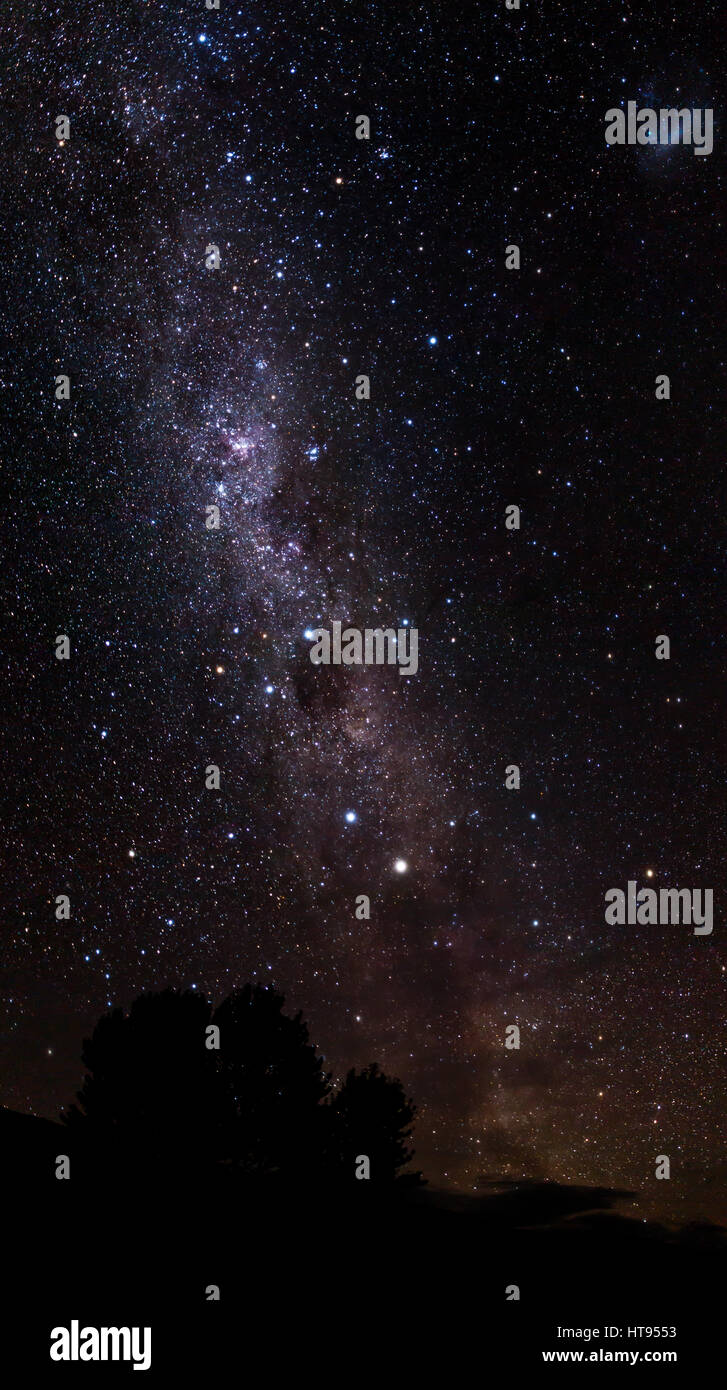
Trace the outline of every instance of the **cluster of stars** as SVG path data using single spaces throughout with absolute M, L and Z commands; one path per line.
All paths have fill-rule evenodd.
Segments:
M 703 951 L 673 932 L 619 933 L 604 926 L 603 888 L 633 878 L 720 888 L 725 845 L 717 751 L 725 554 L 715 503 L 724 479 L 717 401 L 725 363 L 714 293 L 713 165 L 670 148 L 657 161 L 599 148 L 604 50 L 615 89 L 654 56 L 651 31 L 613 15 L 606 38 L 588 11 L 566 30 L 544 7 L 502 19 L 441 15 L 434 27 L 419 4 L 397 12 L 400 52 L 392 66 L 388 25 L 369 25 L 366 49 L 325 21 L 325 7 L 235 9 L 193 14 L 163 1 L 146 12 L 143 49 L 108 7 L 89 6 L 70 46 L 56 5 L 27 16 L 25 49 L 15 57 L 14 208 L 3 238 L 23 300 L 7 360 L 18 478 L 9 507 L 8 647 L 16 676 L 8 751 L 16 810 L 5 835 L 12 880 L 3 1068 L 6 1103 L 55 1113 L 76 1088 L 82 1027 L 104 1008 L 172 983 L 218 996 L 248 979 L 272 982 L 304 1013 L 321 1048 L 343 1067 L 379 1059 L 420 1104 L 416 1160 L 432 1179 L 472 1189 L 484 1170 L 571 1180 L 645 1188 L 655 1142 L 681 1147 L 697 1178 L 651 1198 L 695 1215 L 723 1143 L 724 1054 L 717 1036 L 726 979 L 719 929 Z M 418 628 L 420 673 L 313 668 L 308 644 L 330 622 Z M 671 37 L 660 60 L 659 88 L 677 90 L 693 47 Z M 690 104 L 710 105 L 711 73 L 700 66 Z M 671 371 L 673 400 L 654 403 L 653 377 Z M 503 252 L 511 239 L 523 246 L 522 270 L 508 273 Z M 654 636 L 672 634 L 672 661 L 653 662 Z M 51 120 L 68 110 L 72 136 L 57 148 Z M 55 633 L 71 635 L 71 661 L 52 660 Z M 505 1024 L 522 1027 L 521 1052 L 504 1053 Z M 53 400 L 57 371 L 70 372 L 71 401 Z M 72 917 L 55 923 L 51 902 L 67 891 Z M 504 506 L 521 506 L 521 532 L 505 531 Z M 370 113 L 372 140 L 355 140 L 355 116 Z M 521 766 L 522 790 L 505 790 L 505 766 Z M 220 246 L 220 271 L 204 269 L 208 242 Z M 356 400 L 355 378 L 370 376 L 371 400 Z M 220 791 L 205 788 L 207 766 L 220 768 Z M 204 527 L 209 505 L 220 507 L 220 530 Z M 355 917 L 357 895 L 370 898 L 370 918 Z

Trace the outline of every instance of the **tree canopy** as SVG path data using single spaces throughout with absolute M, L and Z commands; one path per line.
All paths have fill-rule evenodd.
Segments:
M 338 1184 L 365 1178 L 378 1186 L 420 1181 L 420 1174 L 402 1174 L 413 1155 L 409 1142 L 416 1110 L 399 1081 L 388 1078 L 374 1062 L 359 1072 L 350 1069 L 342 1086 L 335 1093 L 300 1012 L 293 1016 L 284 1011 L 285 998 L 271 988 L 249 984 L 231 993 L 215 1010 L 200 992 L 168 990 L 138 997 L 126 1012 L 117 1008 L 99 1020 L 81 1052 L 87 1076 L 63 1120 L 76 1138 L 104 1150 L 108 1160 L 145 1169 L 168 1168 L 174 1172 L 220 1163 L 246 1179 L 318 1180 Z

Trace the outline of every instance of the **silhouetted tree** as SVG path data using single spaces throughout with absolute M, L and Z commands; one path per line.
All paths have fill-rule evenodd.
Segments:
M 83 1140 L 87 1150 L 102 1151 L 102 1172 L 115 1162 L 135 1175 L 166 1174 L 171 1182 L 220 1160 L 247 1179 L 281 1177 L 291 1188 L 303 1181 L 309 1186 L 353 1178 L 358 1157 L 365 1156 L 370 1166 L 370 1181 L 377 1185 L 419 1181 L 420 1175 L 399 1173 L 413 1156 L 407 1145 L 415 1112 L 400 1083 L 387 1078 L 374 1063 L 360 1073 L 350 1071 L 340 1092 L 331 1099 L 330 1081 L 300 1013 L 292 1017 L 283 1013 L 284 997 L 271 988 L 248 985 L 227 997 L 214 1012 L 203 994 L 171 990 L 139 997 L 125 1014 L 120 1008 L 100 1019 L 81 1053 L 87 1072 L 77 1099 L 63 1119 L 71 1134 Z
M 215 1012 L 213 1022 L 220 1027 L 220 1072 L 233 1115 L 228 1148 L 237 1167 L 248 1175 L 284 1174 L 293 1179 L 319 1166 L 325 1117 L 320 1103 L 330 1092 L 330 1074 L 325 1074 L 300 1012 L 294 1018 L 283 1013 L 284 997 L 272 989 L 248 984 L 228 997 Z
M 190 991 L 179 993 L 171 989 L 158 994 L 146 994 L 135 1000 L 127 1014 L 119 1008 L 99 1020 L 90 1039 L 84 1040 L 82 1058 L 88 1073 L 77 1096 L 79 1105 L 72 1104 L 64 1118 L 71 1133 L 105 1149 L 109 1157 L 150 1168 L 172 1164 L 174 1172 L 217 1157 L 228 1117 L 227 1104 L 216 1061 L 217 1054 L 206 1047 L 206 1029 L 211 1021 L 211 1006 L 203 995 Z
M 416 1185 L 423 1181 L 419 1172 L 402 1174 L 400 1170 L 411 1160 L 414 1151 L 406 1145 L 411 1137 L 416 1108 L 406 1096 L 401 1082 L 382 1073 L 375 1062 L 360 1072 L 350 1070 L 343 1085 L 328 1107 L 331 1118 L 331 1149 L 335 1167 L 343 1177 L 354 1176 L 358 1160 L 365 1156 L 369 1161 L 371 1183 L 386 1184 Z

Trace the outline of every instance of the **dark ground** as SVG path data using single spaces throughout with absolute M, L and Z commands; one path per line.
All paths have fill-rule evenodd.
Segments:
M 79 1153 L 73 1154 L 71 1181 L 55 1180 L 50 1156 L 70 1149 L 64 1131 L 45 1122 L 3 1112 L 6 1267 L 12 1274 L 6 1307 L 9 1336 L 23 1357 L 24 1383 L 86 1385 L 133 1374 L 130 1364 L 50 1363 L 50 1328 L 68 1324 L 152 1326 L 152 1365 L 146 1376 L 161 1385 L 310 1379 L 332 1385 L 371 1379 L 426 1386 L 441 1378 L 452 1384 L 512 1376 L 541 1367 L 544 1349 L 677 1350 L 679 1361 L 657 1369 L 698 1375 L 719 1353 L 725 1291 L 725 1238 L 715 1226 L 680 1231 L 622 1217 L 611 1209 L 618 1193 L 540 1184 L 476 1198 L 456 1198 L 425 1189 L 401 1198 L 360 1183 L 349 1193 L 244 1188 L 228 1173 L 181 1183 L 171 1174 L 135 1183 L 98 1172 L 91 1179 Z M 627 1337 L 628 1326 L 677 1328 L 677 1338 Z M 588 1342 L 556 1336 L 556 1327 L 599 1328 L 601 1336 Z M 621 1328 L 620 1339 L 603 1340 L 606 1324 Z M 209 1302 L 206 1290 L 211 1283 L 220 1287 L 220 1302 Z M 506 1300 L 509 1284 L 520 1286 L 520 1301 Z M 9 1367 L 14 1347 L 5 1344 L 4 1360 Z M 623 1374 L 643 1367 L 615 1366 Z

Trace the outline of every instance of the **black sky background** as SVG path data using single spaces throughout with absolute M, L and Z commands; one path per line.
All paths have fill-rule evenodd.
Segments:
M 248 979 L 273 983 L 305 1017 L 335 1076 L 375 1058 L 418 1102 L 417 1163 L 432 1181 L 471 1191 L 482 1173 L 623 1186 L 642 1192 L 643 1211 L 674 1219 L 723 1214 L 725 1181 L 724 284 L 723 20 L 718 6 L 499 6 L 280 4 L 69 4 L 9 6 L 2 19 L 2 110 L 6 147 L 2 224 L 6 502 L 3 575 L 8 703 L 3 860 L 1 1103 L 55 1117 L 81 1080 L 80 1043 L 102 1011 L 169 984 L 222 996 Z M 312 668 L 303 632 L 336 619 L 362 627 L 409 622 L 420 631 L 420 671 Z M 714 889 L 714 934 L 698 939 L 684 926 L 607 928 L 603 893 L 650 871 L 652 886 Z M 627 102 L 714 108 L 714 151 L 605 147 L 604 112 Z M 53 125 L 60 112 L 71 117 L 71 141 L 59 148 Z M 54 377 L 71 375 L 71 402 L 54 401 Z M 520 1053 L 503 1049 L 506 1024 L 522 1027 Z M 222 506 L 221 532 L 204 529 L 205 506 Z M 371 374 L 371 401 L 354 399 L 357 373 Z M 222 768 L 221 792 L 204 790 L 208 762 Z M 505 245 L 521 245 L 522 270 L 505 270 Z M 56 634 L 71 636 L 71 661 L 54 660 Z M 54 898 L 69 893 L 72 920 L 55 921 Z M 355 896 L 371 895 L 371 921 L 354 919 Z M 220 245 L 222 270 L 204 270 L 207 243 Z M 657 634 L 671 636 L 671 661 L 654 660 Z M 504 768 L 521 766 L 521 791 L 505 791 Z M 670 1183 L 653 1178 L 659 1153 L 671 1155 Z M 672 400 L 654 399 L 658 373 L 670 374 Z M 505 530 L 504 509 L 521 506 L 522 530 Z M 354 139 L 357 114 L 371 116 L 371 140 Z

